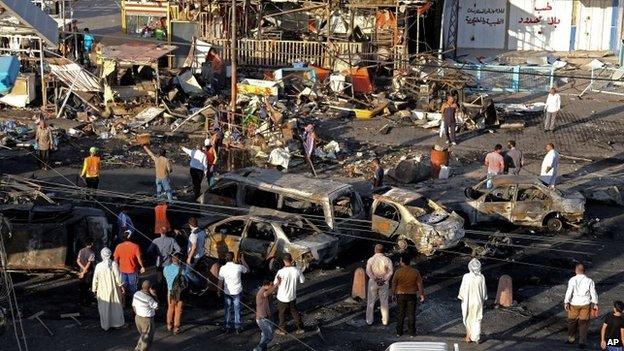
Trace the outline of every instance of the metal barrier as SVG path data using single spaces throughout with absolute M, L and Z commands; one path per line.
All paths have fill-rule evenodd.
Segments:
M 532 91 L 548 91 L 554 82 L 554 69 L 551 67 L 529 66 L 511 66 L 489 65 L 481 65 L 471 64 L 465 65 L 457 64 L 456 68 L 463 69 L 462 72 L 473 76 L 476 85 L 468 88 L 469 90 L 484 91 L 502 91 L 509 92 Z
M 605 67 L 601 68 L 592 69 L 589 85 L 578 95 L 581 96 L 588 91 L 615 95 L 624 96 L 624 67 L 616 68 L 610 68 Z

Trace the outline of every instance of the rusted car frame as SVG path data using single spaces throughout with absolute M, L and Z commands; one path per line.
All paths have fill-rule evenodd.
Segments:
M 207 256 L 220 259 L 224 259 L 227 252 L 232 251 L 237 255 L 241 255 L 251 267 L 275 271 L 280 267 L 282 254 L 290 253 L 300 269 L 305 270 L 314 264 L 323 264 L 331 262 L 336 257 L 339 247 L 337 238 L 331 235 L 327 235 L 310 221 L 302 216 L 263 209 L 254 208 L 249 215 L 235 216 L 216 222 L 206 228 L 207 235 L 205 250 Z
M 393 188 L 380 194 L 374 194 L 371 210 L 372 231 L 383 237 L 395 241 L 398 250 L 403 251 L 407 250 L 413 245 L 419 253 L 429 256 L 433 254 L 436 250 L 449 248 L 457 245 L 465 235 L 463 227 L 464 221 L 459 215 L 454 212 L 449 213 L 444 207 L 416 192 L 407 189 L 397 188 Z
M 490 189 L 486 188 L 487 180 L 482 181 L 476 185 L 465 189 L 466 202 L 461 204 L 462 213 L 468 220 L 470 224 L 502 220 L 513 224 L 531 227 L 544 227 L 553 232 L 558 232 L 562 230 L 565 223 L 576 224 L 583 220 L 585 208 L 585 198 L 579 193 L 565 194 L 559 190 L 546 187 L 540 180 L 524 176 L 502 175 L 494 178 Z

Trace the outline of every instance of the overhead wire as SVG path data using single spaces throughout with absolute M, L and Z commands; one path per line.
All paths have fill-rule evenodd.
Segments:
M 185 262 L 181 261 L 179 263 L 183 266 L 190 271 L 192 271 L 200 277 L 204 279 L 207 283 L 212 285 L 220 291 L 220 292 L 225 293 L 223 289 L 219 287 L 219 285 L 212 282 L 209 278 L 205 276 L 190 265 Z M 71 184 L 78 186 L 64 175 L 49 164 L 40 158 L 32 152 L 29 153 L 43 164 L 63 178 Z M 308 344 L 291 333 L 284 330 L 282 331 L 291 338 L 303 345 L 306 348 L 313 351 L 317 351 L 313 347 Z M 91 201 L 96 203 L 112 215 L 117 217 L 117 214 L 104 204 L 100 202 L 92 196 L 90 196 L 92 200 Z M 247 304 L 241 301 L 240 305 L 244 307 L 250 311 L 255 314 L 256 310 Z M 148 236 L 139 230 L 135 226 L 135 232 L 142 236 L 150 241 L 153 239 Z M 268 321 L 280 330 L 281 330 L 278 325 L 271 321 Z

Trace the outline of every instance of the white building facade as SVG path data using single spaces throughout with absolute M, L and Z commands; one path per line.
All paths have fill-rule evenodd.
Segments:
M 444 35 L 446 48 L 454 47 L 448 34 L 452 7 L 458 3 L 457 16 L 456 44 L 458 49 L 538 50 L 557 51 L 587 50 L 592 51 L 619 50 L 621 45 L 623 0 L 445 0 L 444 17 Z

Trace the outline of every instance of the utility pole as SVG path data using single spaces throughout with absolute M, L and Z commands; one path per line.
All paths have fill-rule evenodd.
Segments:
M 231 5 L 231 40 L 230 44 L 231 58 L 231 99 L 230 106 L 231 112 L 228 119 L 228 130 L 231 134 L 232 123 L 233 125 L 234 121 L 236 111 L 237 89 L 236 82 L 237 84 L 237 52 L 236 48 L 237 42 L 236 10 L 236 0 L 232 0 Z

